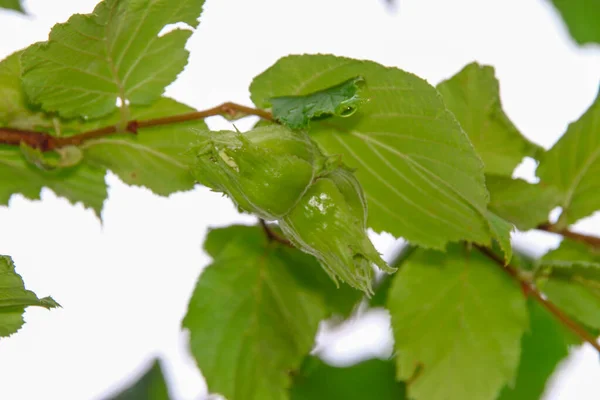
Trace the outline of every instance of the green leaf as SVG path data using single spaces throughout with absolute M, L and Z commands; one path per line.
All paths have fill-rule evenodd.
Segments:
M 309 94 L 300 96 L 292 96 L 274 97 L 269 100 L 274 118 L 281 123 L 293 129 L 306 128 L 311 120 L 323 119 L 331 116 L 348 117 L 355 113 L 360 105 L 366 101 L 359 94 L 361 86 L 365 84 L 363 77 L 354 77 L 339 84 L 326 89 Z
M 70 168 L 65 168 L 49 171 L 43 170 L 26 161 L 19 147 L 0 145 L 0 198 L 0 205 L 7 205 L 13 194 L 19 193 L 30 199 L 39 199 L 41 189 L 46 186 L 59 196 L 66 198 L 72 203 L 81 202 L 86 207 L 92 208 L 99 218 L 103 203 L 107 196 L 107 189 L 105 181 L 105 170 L 88 165 L 80 165 Z
M 187 314 L 183 321 L 183 327 L 190 330 L 191 350 L 206 379 L 211 392 L 217 392 L 231 400 L 283 400 L 288 398 L 287 391 L 291 383 L 291 373 L 300 367 L 302 360 L 312 347 L 319 322 L 327 315 L 326 307 L 321 297 L 298 282 L 291 270 L 304 268 L 305 256 L 294 249 L 286 248 L 274 242 L 268 242 L 264 233 L 257 227 L 240 236 L 240 228 L 233 228 L 233 236 L 230 240 L 221 232 L 218 238 L 209 233 L 210 251 L 219 253 L 212 264 L 203 272 L 190 301 Z M 220 243 L 221 250 L 215 250 Z
M 470 139 L 485 165 L 485 173 L 510 176 L 515 167 L 527 156 L 534 157 L 543 149 L 525 138 L 518 130 L 503 111 L 499 91 L 499 84 L 493 67 L 471 63 L 451 78 L 438 84 L 437 88 L 442 95 L 449 110 L 453 112 Z
M 373 359 L 348 367 L 331 367 L 319 359 L 311 356 L 307 358 L 298 374 L 294 379 L 294 384 L 291 389 L 291 400 L 341 399 L 346 400 L 363 400 L 367 399 L 386 400 L 401 400 L 406 399 L 405 384 L 395 380 L 395 366 L 393 360 L 383 360 Z
M 490 227 L 492 231 L 494 239 L 496 240 L 501 250 L 504 255 L 504 260 L 507 265 L 511 261 L 512 257 L 511 233 L 514 229 L 513 225 L 502 218 L 498 216 L 492 212 L 488 212 L 488 218 L 490 222 Z
M 380 277 L 380 279 L 374 286 L 374 295 L 369 300 L 369 307 L 385 307 L 387 303 L 388 295 L 393 281 L 394 275 L 385 274 Z M 398 252 L 390 263 L 389 265 L 394 268 L 398 269 L 414 254 L 418 247 L 410 244 L 405 244 Z
M 600 3 L 596 0 L 552 0 L 552 2 L 561 15 L 571 35 L 576 42 L 581 45 L 589 43 L 600 43 L 600 8 Z
M 395 276 L 388 299 L 397 353 L 398 379 L 405 380 L 411 378 L 419 368 L 419 373 L 409 387 L 409 398 L 416 400 L 465 400 L 494 400 L 502 387 L 514 380 L 520 356 L 520 339 L 527 326 L 527 312 L 524 298 L 518 285 L 497 265 L 478 251 L 471 252 L 459 245 L 449 246 L 448 253 L 420 250 L 407 261 Z
M 120 177 L 127 184 L 147 187 L 156 194 L 165 196 L 178 191 L 183 191 L 192 189 L 195 183 L 190 171 L 194 157 L 189 151 L 191 144 L 198 140 L 196 133 L 190 128 L 206 129 L 206 125 L 202 120 L 140 129 L 137 135 L 118 135 L 89 140 L 81 145 L 86 162 L 94 166 L 109 169 Z M 131 107 L 131 119 L 140 120 L 163 117 L 194 111 L 192 108 L 168 98 L 162 98 L 149 107 Z M 88 129 L 104 126 L 113 125 L 118 119 L 117 113 L 109 118 L 101 120 L 87 126 Z
M 560 226 L 567 226 L 592 213 L 600 208 L 600 196 L 596 195 L 600 189 L 600 137 L 598 133 L 600 129 L 600 94 L 589 109 L 581 116 L 579 120 L 569 125 L 567 131 L 553 147 L 545 154 L 537 170 L 537 174 L 544 183 L 556 186 L 560 192 L 563 211 L 558 222 Z
M 551 302 L 580 322 L 592 328 L 600 328 L 600 255 L 594 252 L 585 245 L 564 239 L 559 248 L 549 253 L 542 258 L 541 263 L 543 274 L 540 284 L 544 293 Z
M 576 265 L 596 264 L 600 264 L 600 251 L 583 243 L 567 239 L 563 239 L 559 247 L 551 251 L 544 255 L 541 261 L 543 265 L 551 265 L 555 267 L 560 267 L 560 264 L 564 264 L 568 268 L 578 266 Z
M 315 257 L 293 249 L 282 249 L 280 255 L 289 260 L 290 264 L 302 265 L 302 268 L 290 268 L 289 273 L 293 275 L 298 284 L 319 294 L 322 298 L 328 310 L 328 316 L 333 315 L 348 317 L 363 297 L 363 293 L 342 282 L 337 287 L 331 279 L 325 272 Z M 206 239 L 203 247 L 209 255 L 215 259 L 219 257 L 220 252 L 226 249 L 225 243 L 243 240 L 247 237 L 257 235 L 257 228 L 253 226 L 232 225 L 226 228 L 212 229 Z M 276 225 L 270 224 L 270 228 L 281 234 Z
M 25 12 L 21 4 L 21 0 L 0 0 L 0 8 L 2 8 L 16 11 L 20 12 L 24 14 Z
M 53 126 L 52 119 L 41 112 L 35 111 L 28 106 L 21 84 L 21 74 L 20 57 L 22 52 L 16 52 L 0 62 L 0 127 L 7 127 L 31 130 L 50 130 Z
M 25 308 L 29 306 L 40 306 L 49 309 L 61 306 L 50 297 L 40 299 L 32 292 L 25 289 L 23 281 L 20 275 L 16 273 L 14 264 L 10 256 L 0 256 L 0 337 L 6 337 L 18 331 L 24 323 L 22 316 Z
M 307 94 L 330 87 L 345 79 L 362 75 L 368 84 L 364 91 L 364 97 L 370 100 L 349 118 L 331 118 L 322 122 L 312 122 L 310 132 L 312 137 L 327 154 L 342 154 L 344 163 L 357 169 L 355 173 L 364 189 L 369 205 L 369 226 L 378 231 L 386 231 L 420 245 L 442 249 L 448 241 L 465 240 L 489 244 L 490 232 L 485 213 L 488 197 L 484 184 L 483 165 L 466 136 L 453 116 L 445 107 L 438 92 L 423 80 L 413 75 L 394 68 L 386 68 L 376 63 L 326 55 L 287 56 L 253 80 L 250 90 L 254 103 L 260 107 L 268 106 L 270 98 L 278 96 L 295 96 Z
M 508 177 L 489 175 L 486 178 L 486 182 L 490 195 L 490 200 L 489 209 L 503 218 L 513 223 L 521 230 L 527 230 L 532 229 L 543 223 L 548 221 L 550 211 L 556 207 L 560 202 L 561 195 L 555 187 L 547 185 L 543 183 L 536 184 L 532 184 L 520 179 L 512 179 Z
M 118 98 L 123 104 L 148 105 L 159 99 L 165 87 L 173 81 L 187 63 L 188 52 L 183 48 L 192 31 L 179 29 L 160 35 L 161 30 L 167 25 L 182 22 L 192 27 L 197 27 L 204 0 L 183 0 L 175 2 L 168 0 L 105 0 L 98 5 L 91 15 L 74 14 L 66 23 L 55 25 L 49 36 L 49 41 L 35 44 L 25 50 L 22 56 L 24 86 L 31 101 L 42 106 L 45 111 L 56 111 L 66 118 L 81 116 L 93 118 L 109 114 L 115 110 Z
M 159 361 L 155 360 L 151 368 L 146 371 L 144 375 L 139 378 L 133 385 L 125 389 L 120 393 L 109 398 L 111 400 L 168 400 L 169 396 L 167 387 Z
M 531 299 L 527 302 L 530 318 L 530 331 L 524 334 L 522 341 L 522 351 L 517 375 L 514 385 L 505 387 L 497 400 L 528 400 L 541 399 L 550 378 L 556 369 L 560 361 L 566 358 L 569 352 L 569 347 L 580 342 L 575 336 L 538 303 Z

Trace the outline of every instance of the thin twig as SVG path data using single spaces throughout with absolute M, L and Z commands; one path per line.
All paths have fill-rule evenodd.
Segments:
M 523 279 L 519 274 L 516 268 L 510 265 L 504 265 L 504 260 L 489 249 L 485 247 L 476 245 L 476 247 L 486 256 L 496 262 L 497 265 L 517 281 L 519 282 L 524 293 L 531 296 L 537 301 L 561 322 L 565 326 L 584 341 L 592 345 L 600 354 L 600 345 L 597 340 L 582 327 L 552 303 L 545 298 L 543 296 L 535 287 L 533 284 Z
M 566 228 L 561 229 L 550 223 L 545 223 L 539 225 L 536 229 L 548 232 L 559 234 L 567 238 L 584 243 L 589 245 L 600 249 L 600 237 L 578 233 L 570 230 Z
M 270 241 L 274 241 L 282 244 L 289 247 L 294 247 L 292 243 L 286 238 L 282 236 L 277 232 L 273 230 L 265 220 L 261 219 L 259 219 L 260 224 L 264 231 L 267 237 Z
M 86 141 L 120 133 L 136 134 L 139 129 L 156 126 L 161 126 L 202 119 L 212 116 L 221 115 L 235 116 L 241 114 L 244 116 L 254 115 L 269 120 L 273 120 L 272 114 L 267 111 L 245 106 L 230 102 L 226 102 L 218 106 L 206 110 L 159 118 L 138 121 L 136 120 L 129 121 L 126 125 L 125 132 L 120 132 L 117 125 L 108 126 L 101 128 L 84 132 L 76 135 L 65 137 L 52 136 L 46 132 L 40 132 L 9 128 L 0 128 L 0 144 L 14 145 L 18 146 L 22 143 L 45 152 L 68 146 L 76 145 L 80 145 Z

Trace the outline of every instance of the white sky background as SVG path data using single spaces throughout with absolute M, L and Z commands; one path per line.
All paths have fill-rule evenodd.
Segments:
M 228 200 L 203 188 L 161 199 L 142 188 L 127 187 L 112 175 L 108 177 L 110 188 L 101 225 L 92 213 L 44 191 L 41 203 L 13 197 L 9 208 L 0 207 L 0 254 L 12 255 L 27 287 L 41 296 L 52 295 L 64 308 L 52 311 L 30 308 L 26 313 L 26 326 L 15 336 L 0 341 L 0 399 L 98 399 L 145 368 L 154 355 L 164 357 L 174 399 L 202 399 L 207 388 L 185 349 L 186 339 L 179 326 L 199 272 L 210 261 L 200 248 L 207 228 L 236 222 L 253 223 L 253 217 L 239 215 Z M 600 80 L 600 47 L 579 48 L 571 41 L 556 14 L 544 0 L 401 0 L 397 11 L 391 14 L 382 0 L 207 0 L 200 27 L 187 45 L 191 52 L 190 64 L 166 93 L 201 110 L 230 100 L 250 105 L 248 87 L 250 80 L 281 57 L 291 53 L 327 53 L 369 59 L 415 73 L 433 84 L 449 77 L 473 60 L 496 66 L 506 112 L 528 138 L 546 147 L 552 146 L 570 122 L 578 118 L 595 98 Z M 91 12 L 96 0 L 33 0 L 24 2 L 31 15 L 26 17 L 13 13 L 0 13 L 0 58 L 47 37 L 50 27 L 77 12 Z M 385 312 L 375 312 L 355 322 L 344 333 L 322 337 L 325 358 L 341 362 L 368 354 L 385 355 L 391 344 Z M 597 353 L 587 347 L 573 355 L 550 389 L 547 399 L 597 399 L 600 392 L 600 370 Z M 558 244 L 558 239 L 549 233 L 515 234 L 516 243 L 533 247 L 538 255 Z M 379 250 L 390 256 L 395 241 L 388 235 L 374 236 Z M 579 223 L 579 229 L 600 234 L 598 217 Z M 532 177 L 533 163 L 524 163 L 519 175 Z M 212 127 L 229 127 L 228 123 L 212 118 Z

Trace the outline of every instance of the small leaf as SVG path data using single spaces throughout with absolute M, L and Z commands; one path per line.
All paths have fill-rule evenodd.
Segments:
M 595 195 L 600 189 L 600 136 L 597 132 L 600 128 L 600 93 L 594 102 L 578 121 L 570 124 L 566 132 L 560 139 L 543 157 L 537 170 L 537 174 L 543 183 L 555 186 L 560 192 L 563 211 L 558 222 L 559 226 L 568 226 L 580 219 L 589 215 L 600 208 L 600 196 Z
M 543 277 L 539 283 L 543 292 L 551 302 L 580 322 L 592 328 L 600 328 L 600 255 L 596 253 L 585 245 L 564 239 L 560 247 L 544 256 L 541 261 L 541 266 Z
M 419 250 L 406 262 L 395 276 L 388 299 L 397 354 L 398 379 L 405 380 L 415 376 L 415 371 L 420 370 L 409 386 L 408 397 L 415 400 L 494 400 L 502 387 L 514 380 L 520 356 L 521 337 L 527 326 L 527 311 L 524 298 L 519 287 L 500 267 L 476 250 L 472 252 L 459 245 L 451 245 L 446 254 L 440 252 Z
M 560 362 L 567 357 L 570 347 L 581 341 L 577 338 L 552 315 L 536 302 L 531 299 L 527 302 L 530 318 L 530 331 L 525 333 L 522 340 L 522 351 L 517 376 L 513 385 L 506 386 L 497 400 L 528 400 L 541 399 L 547 387 L 552 375 L 556 370 Z
M 541 261 L 543 265 L 552 265 L 557 266 L 564 263 L 566 267 L 589 264 L 600 264 L 600 250 L 594 248 L 583 243 L 582 243 L 567 239 L 563 239 L 559 247 L 551 251 L 544 255 Z
M 357 110 L 366 100 L 360 96 L 360 90 L 364 83 L 363 77 L 354 77 L 334 86 L 307 95 L 274 97 L 268 100 L 271 105 L 274 118 L 281 123 L 293 129 L 307 128 L 311 120 L 322 119 L 332 116 L 344 117 L 348 117 L 355 113 Z
M 169 396 L 167 387 L 159 360 L 155 360 L 151 368 L 146 371 L 138 380 L 129 387 L 120 392 L 106 400 L 169 400 Z
M 234 228 L 231 240 L 222 232 L 217 237 L 209 233 L 210 251 L 218 254 L 214 261 L 202 274 L 190 301 L 187 314 L 183 321 L 183 327 L 190 330 L 191 350 L 208 384 L 210 391 L 219 393 L 231 400 L 283 400 L 288 398 L 287 391 L 291 383 L 291 373 L 299 368 L 303 359 L 313 345 L 319 322 L 327 315 L 327 309 L 321 297 L 298 281 L 291 270 L 304 267 L 305 256 L 298 257 L 298 251 L 267 240 L 261 229 L 257 227 L 242 235 L 240 228 Z
M 514 226 L 502 218 L 493 213 L 488 211 L 488 218 L 490 222 L 490 228 L 492 232 L 494 238 L 497 242 L 504 255 L 505 264 L 507 264 L 511 261 L 512 257 L 511 232 L 514 230 Z
M 442 95 L 449 110 L 453 112 L 470 139 L 485 165 L 485 173 L 510 176 L 515 168 L 525 156 L 534 157 L 544 149 L 525 138 L 513 124 L 503 111 L 499 91 L 499 84 L 495 76 L 495 72 L 493 67 L 471 63 L 451 78 L 438 84 L 437 88 Z
M 600 3 L 595 0 L 552 0 L 552 2 L 561 15 L 571 35 L 576 42 L 581 45 L 591 43 L 600 43 L 600 24 L 597 22 L 600 21 Z
M 55 25 L 49 36 L 49 41 L 35 44 L 25 50 L 22 56 L 24 87 L 31 101 L 42 106 L 45 111 L 56 111 L 65 118 L 82 116 L 93 118 L 104 116 L 114 111 L 118 97 L 123 104 L 148 105 L 159 99 L 167 85 L 173 81 L 187 63 L 188 52 L 183 48 L 192 31 L 179 29 L 159 36 L 160 31 L 168 25 L 182 22 L 192 27 L 197 27 L 204 0 L 183 0 L 174 2 L 169 0 L 105 0 L 97 6 L 92 14 L 75 14 L 66 23 Z
M 311 122 L 309 133 L 327 155 L 341 155 L 344 164 L 356 169 L 355 174 L 364 190 L 369 206 L 369 226 L 378 232 L 385 231 L 419 245 L 443 249 L 448 242 L 464 240 L 488 244 L 491 236 L 486 214 L 488 197 L 484 182 L 483 164 L 453 115 L 446 109 L 439 93 L 424 80 L 396 68 L 387 68 L 377 63 L 327 55 L 286 56 L 254 79 L 250 89 L 253 101 L 259 107 L 268 106 L 271 97 L 306 95 L 332 86 L 345 79 L 362 76 L 368 84 L 362 92 L 369 101 L 350 117 Z
M 20 57 L 22 52 L 15 52 L 0 62 L 0 127 L 7 127 L 31 130 L 35 130 L 48 131 L 53 128 L 52 119 L 43 113 L 32 109 L 27 103 L 22 87 L 21 80 L 21 74 Z
M 521 230 L 527 230 L 532 229 L 543 223 L 548 221 L 550 211 L 559 205 L 561 196 L 559 192 L 555 187 L 541 183 L 537 184 L 531 184 L 523 180 L 493 175 L 487 175 L 486 182 L 490 195 L 490 200 L 489 209 L 501 217 L 513 223 Z
M 21 4 L 21 0 L 0 0 L 0 8 L 2 8 L 17 11 L 21 13 L 25 14 L 25 12 Z
M 381 400 L 406 400 L 405 384 L 395 380 L 395 366 L 393 360 L 382 360 L 372 359 L 349 367 L 339 367 L 329 366 L 318 358 L 310 356 L 306 358 L 301 369 L 294 378 L 294 383 L 290 391 L 290 400 L 306 400 L 329 399 L 358 400 L 372 399 Z
M 9 256 L 0 256 L 0 337 L 6 337 L 18 331 L 22 326 L 24 322 L 22 316 L 25 308 L 29 306 L 40 306 L 49 309 L 61 306 L 50 297 L 40 299 L 32 292 L 25 289 L 23 281 L 20 275 L 16 273 L 13 261 Z
M 41 189 L 46 186 L 59 196 L 66 198 L 72 203 L 82 202 L 85 207 L 92 208 L 99 218 L 103 203 L 107 196 L 107 188 L 105 182 L 106 170 L 88 165 L 78 165 L 72 168 L 66 168 L 50 171 L 44 170 L 26 161 L 18 147 L 0 146 L 0 199 L 0 205 L 7 205 L 13 194 L 19 193 L 30 199 L 39 199 Z

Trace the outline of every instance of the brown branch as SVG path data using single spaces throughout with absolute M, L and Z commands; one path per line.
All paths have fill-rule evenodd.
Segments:
M 286 238 L 281 235 L 272 229 L 266 221 L 261 218 L 262 219 L 259 219 L 260 224 L 264 231 L 269 241 L 274 241 L 282 244 L 289 247 L 294 247 L 292 243 Z
M 536 229 L 548 232 L 559 234 L 566 238 L 581 242 L 586 244 L 600 249 L 600 237 L 578 233 L 570 230 L 566 228 L 561 229 L 550 223 L 545 223 L 539 225 Z
M 519 282 L 525 295 L 531 296 L 537 301 L 561 323 L 581 339 L 591 345 L 600 353 L 600 345 L 597 340 L 582 327 L 547 299 L 537 290 L 533 284 L 527 281 L 520 276 L 516 268 L 510 265 L 504 265 L 504 260 L 489 249 L 485 247 L 476 245 L 477 248 L 486 256 L 496 262 L 496 264 L 518 282 Z
M 156 126 L 161 126 L 202 119 L 212 116 L 223 115 L 236 116 L 240 114 L 244 116 L 254 115 L 269 120 L 273 120 L 272 114 L 267 111 L 245 106 L 230 102 L 226 102 L 218 106 L 206 110 L 159 118 L 138 121 L 136 120 L 129 121 L 126 125 L 125 132 L 120 132 L 117 125 L 109 126 L 85 132 L 75 135 L 67 137 L 57 137 L 44 132 L 31 131 L 9 128 L 0 128 L 0 144 L 5 144 L 18 146 L 22 143 L 42 151 L 48 151 L 67 146 L 76 145 L 80 145 L 86 141 L 120 133 L 125 133 L 136 134 L 138 129 Z

